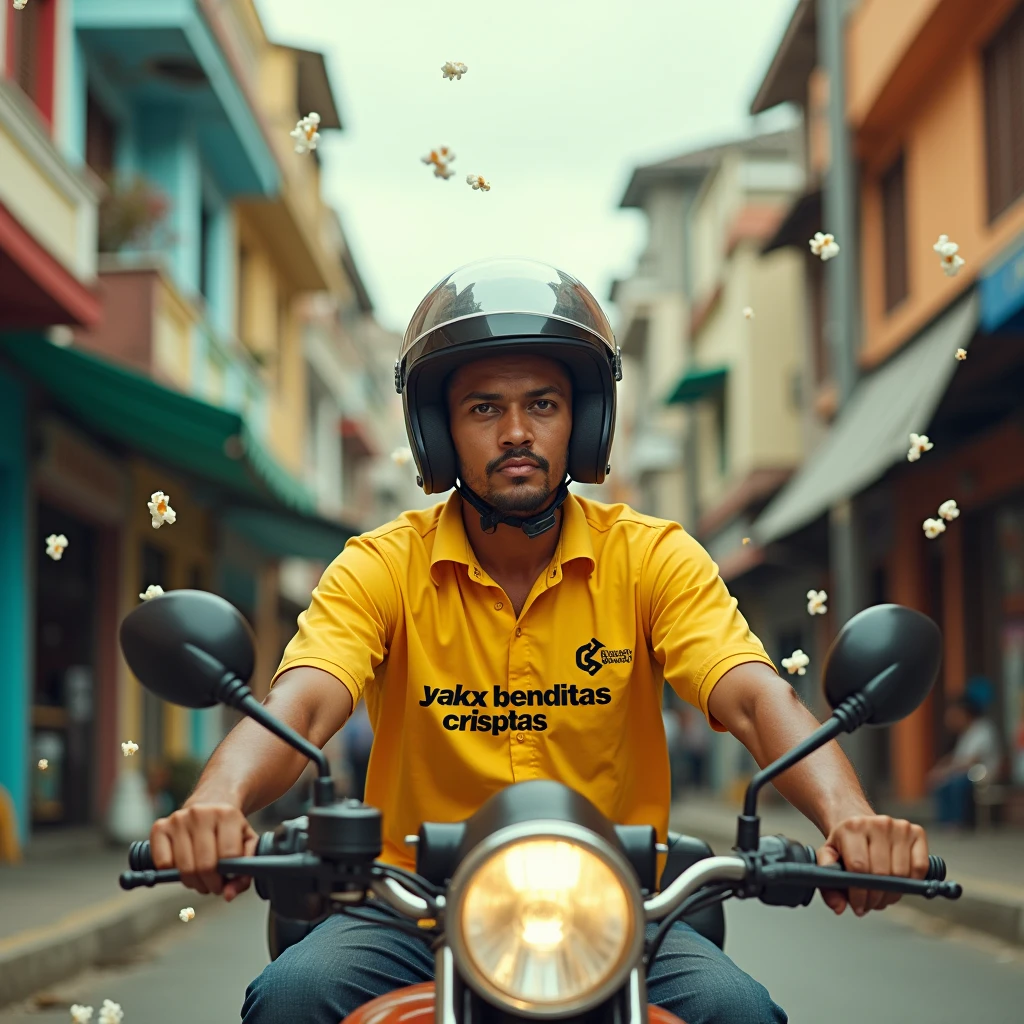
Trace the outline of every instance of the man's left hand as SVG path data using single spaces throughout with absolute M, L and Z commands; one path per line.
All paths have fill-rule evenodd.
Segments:
M 917 824 L 883 815 L 870 814 L 848 817 L 837 824 L 830 832 L 823 847 L 817 853 L 818 865 L 833 866 L 841 859 L 847 871 L 923 879 L 928 871 L 928 844 L 924 829 Z M 836 914 L 841 914 L 849 903 L 856 915 L 861 916 L 871 910 L 880 910 L 898 901 L 901 894 L 852 889 L 845 893 L 840 891 L 822 891 L 823 899 Z

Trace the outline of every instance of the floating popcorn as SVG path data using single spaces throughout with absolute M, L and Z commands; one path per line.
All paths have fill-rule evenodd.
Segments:
M 295 153 L 302 154 L 315 150 L 320 137 L 318 127 L 321 121 L 320 114 L 313 112 L 298 121 L 295 129 L 290 133 L 290 137 L 296 140 L 295 147 Z
M 956 276 L 964 263 L 964 259 L 958 255 L 958 244 L 950 241 L 947 235 L 941 234 L 932 249 L 940 255 L 940 264 L 945 274 L 950 277 Z
M 182 922 L 187 923 L 195 918 L 195 910 L 191 907 L 186 907 L 179 912 L 179 917 Z
M 839 254 L 840 248 L 832 234 L 827 233 L 823 234 L 821 231 L 815 233 L 814 239 L 808 240 L 812 254 L 819 257 L 824 262 Z
M 139 745 L 131 741 L 125 741 L 121 745 L 123 756 L 128 757 L 134 755 L 139 749 Z
M 946 530 L 946 525 L 943 519 L 935 519 L 929 518 L 924 521 L 923 528 L 926 536 L 930 539 L 934 539 Z
M 69 543 L 67 537 L 61 533 L 60 535 L 52 534 L 46 538 L 46 554 L 55 561 L 60 560 Z
M 809 614 L 814 615 L 818 614 L 823 615 L 827 613 L 826 603 L 827 601 L 827 595 L 824 590 L 816 591 L 812 590 L 807 591 L 807 596 L 808 604 L 807 608 Z
M 152 525 L 154 529 L 158 529 L 165 523 L 171 526 L 176 520 L 176 513 L 169 503 L 169 496 L 160 490 L 152 494 L 148 506 L 152 519 Z
M 37 766 L 39 770 L 44 771 L 48 769 L 49 765 L 48 759 L 42 758 L 37 762 Z
M 164 595 L 165 591 L 160 585 L 149 585 L 144 593 L 139 594 L 140 599 L 146 601 L 150 600 L 156 597 Z
M 744 318 L 749 319 L 753 319 L 755 315 L 752 307 L 748 306 L 744 307 L 742 311 Z
M 26 6 L 28 0 L 14 0 L 13 4 L 14 10 L 23 10 Z
M 90 1024 L 94 1011 L 92 1006 L 87 1006 L 79 1004 L 73 1004 L 70 1009 L 72 1024 Z
M 468 72 L 468 68 L 466 64 L 459 62 L 448 61 L 443 64 L 441 69 L 444 77 L 450 81 L 461 80 L 461 77 Z
M 124 1012 L 119 1004 L 108 999 L 105 999 L 100 1011 L 98 1019 L 98 1024 L 120 1024 L 124 1016 Z
M 475 175 L 471 174 L 467 176 L 467 183 L 471 185 L 474 190 L 489 191 L 491 187 L 490 183 L 486 181 L 482 175 Z
M 959 517 L 960 511 L 954 499 L 949 499 L 940 505 L 938 511 L 939 516 L 944 520 L 951 521 Z
M 810 660 L 808 655 L 800 649 L 796 649 L 789 658 L 783 658 L 781 664 L 791 674 L 795 673 L 802 676 L 806 674 L 806 668 Z
M 967 351 L 963 348 L 958 348 L 955 354 L 955 358 L 959 361 L 965 361 L 967 358 Z
M 409 464 L 413 461 L 413 454 L 411 450 L 408 446 L 402 446 L 395 449 L 391 454 L 391 458 L 394 463 L 399 466 L 405 466 Z
M 751 541 L 751 537 L 745 537 L 741 539 L 744 546 L 749 545 Z
M 910 433 L 910 440 L 911 446 L 907 454 L 908 461 L 913 462 L 918 461 L 922 453 L 931 449 L 935 446 L 930 441 L 927 435 L 919 435 L 915 433 Z
M 456 158 L 454 153 L 448 146 L 444 146 L 431 150 L 429 154 L 421 159 L 424 164 L 433 166 L 435 176 L 446 180 L 455 175 L 449 165 Z

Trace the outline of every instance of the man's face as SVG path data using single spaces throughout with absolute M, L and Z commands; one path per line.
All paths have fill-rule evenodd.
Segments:
M 572 425 L 571 402 L 571 380 L 560 362 L 540 356 L 498 356 L 475 361 L 457 370 L 448 383 L 448 403 L 451 434 L 457 456 L 460 479 L 489 504 L 507 514 L 521 513 L 527 516 L 544 508 L 566 475 L 568 446 Z

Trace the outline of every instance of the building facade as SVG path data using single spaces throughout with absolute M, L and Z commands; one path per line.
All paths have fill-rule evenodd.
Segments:
M 1017 55 L 1024 44 L 1024 6 L 1016 0 L 996 0 L 983 8 L 958 0 L 913 0 L 901 5 L 865 0 L 850 6 L 843 27 L 845 119 L 849 127 L 857 208 L 855 353 L 859 381 L 802 470 L 753 528 L 763 542 L 792 551 L 831 507 L 846 505 L 853 513 L 862 605 L 888 599 L 924 610 L 942 625 L 945 648 L 940 684 L 920 711 L 888 732 L 880 794 L 906 804 L 926 795 L 926 772 L 951 743 L 943 724 L 943 708 L 978 674 L 995 684 L 991 714 L 1005 743 L 1004 782 L 1022 785 L 1024 624 L 1021 611 L 1021 527 L 1024 461 L 1024 364 L 1022 260 L 1024 249 L 1024 166 L 1013 140 L 1020 137 L 1024 92 Z M 822 7 L 801 2 L 753 107 L 756 111 L 786 100 L 803 105 L 808 132 L 828 165 L 819 122 L 829 85 L 818 41 Z M 799 246 L 813 219 L 814 194 L 793 205 L 790 235 L 774 241 Z M 922 525 L 950 497 L 957 502 L 961 514 L 935 539 L 926 538 Z M 947 276 L 934 247 L 941 234 L 958 243 L 963 266 Z M 913 463 L 907 460 L 910 432 L 927 433 L 935 447 Z M 825 319 L 837 299 L 824 288 Z M 1008 814 L 1019 814 L 1019 797 L 1010 796 Z

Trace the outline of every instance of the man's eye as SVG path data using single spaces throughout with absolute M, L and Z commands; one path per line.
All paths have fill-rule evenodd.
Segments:
M 490 411 L 494 407 L 488 403 L 483 403 L 474 407 L 474 411 L 482 412 L 486 412 Z
M 553 407 L 553 404 L 550 400 L 542 399 L 536 403 L 536 407 L 544 409 Z

